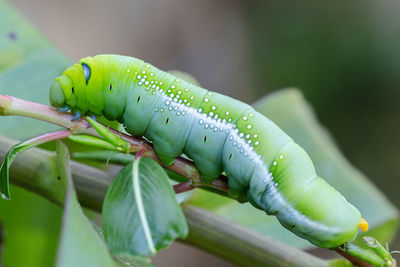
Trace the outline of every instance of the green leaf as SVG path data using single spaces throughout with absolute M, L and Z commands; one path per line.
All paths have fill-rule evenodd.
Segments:
M 42 135 L 20 143 L 15 145 L 11 148 L 7 154 L 3 163 L 0 168 L 0 194 L 2 198 L 6 200 L 10 200 L 9 183 L 9 169 L 13 161 L 17 154 L 44 143 L 51 141 L 55 139 L 59 139 L 64 138 L 69 135 L 69 131 L 61 131 Z
M 308 104 L 307 104 L 298 90 L 290 89 L 280 91 L 260 100 L 254 105 L 256 109 L 268 117 L 276 123 L 309 153 L 316 167 L 317 173 L 344 195 L 348 201 L 360 209 L 362 215 L 370 225 L 370 230 L 367 234 L 373 236 L 382 242 L 389 241 L 394 235 L 398 225 L 399 219 L 398 211 L 372 183 L 359 171 L 347 161 L 325 129 L 320 125 Z M 232 200 L 203 191 L 198 189 L 190 203 L 211 211 L 226 218 L 296 247 L 307 248 L 312 245 L 283 228 L 274 216 L 266 216 L 264 212 L 255 209 L 248 203 L 242 205 Z M 362 238 L 365 234 L 360 234 L 356 242 L 362 246 Z
M 168 246 L 177 238 L 186 238 L 188 231 L 186 221 L 181 209 L 175 198 L 175 194 L 169 182 L 168 176 L 159 164 L 152 160 L 147 158 L 139 158 L 121 170 L 112 183 L 106 195 L 103 206 L 103 230 L 106 241 L 110 249 L 117 255 L 152 255 L 157 251 Z
M 103 139 L 96 137 L 88 135 L 72 135 L 68 137 L 69 140 L 82 144 L 98 148 L 114 151 L 121 151 L 115 145 Z
M 64 207 L 64 211 L 62 229 L 57 258 L 57 267 L 81 266 L 84 267 L 90 266 L 103 267 L 115 267 L 124 265 L 114 260 L 101 236 L 96 232 L 89 221 L 84 214 L 77 200 L 76 194 L 74 189 L 71 175 L 68 150 L 66 146 L 60 142 L 57 142 L 58 163 L 61 179 L 64 183 L 67 189 L 66 197 Z M 150 264 L 149 259 L 134 259 L 130 258 L 131 263 L 142 266 Z
M 117 150 L 124 152 L 128 152 L 129 147 L 129 143 L 125 141 L 125 140 L 118 136 L 106 127 L 93 119 L 89 117 L 86 118 L 89 122 L 100 135 L 107 141 L 115 146 Z

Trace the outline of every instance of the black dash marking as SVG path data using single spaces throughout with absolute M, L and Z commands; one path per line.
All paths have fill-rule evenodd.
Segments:
M 109 89 L 111 92 L 112 88 L 112 84 L 109 85 Z
M 292 225 L 291 227 L 292 229 L 295 228 L 295 225 Z
M 230 154 L 229 159 L 233 158 L 232 157 L 232 154 Z
M 61 180 L 61 177 L 59 176 L 56 178 L 59 180 Z
M 166 119 L 166 124 L 168 124 L 169 120 L 169 118 Z
M 207 140 L 207 136 L 204 136 L 204 140 L 203 138 L 204 142 L 204 144 Z
M 140 95 L 137 99 L 137 102 L 138 104 L 141 98 Z
M 73 89 L 71 89 L 73 94 L 74 94 L 74 87 L 71 88 Z

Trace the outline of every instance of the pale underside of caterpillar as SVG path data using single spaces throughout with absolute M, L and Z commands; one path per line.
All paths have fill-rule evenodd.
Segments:
M 192 159 L 206 181 L 213 181 L 224 171 L 228 177 L 230 190 L 232 195 L 250 203 L 270 215 L 275 215 L 283 226 L 303 238 L 320 247 L 332 248 L 352 240 L 356 237 L 359 226 L 365 222 L 356 208 L 346 201 L 343 196 L 316 174 L 314 166 L 306 152 L 270 120 L 246 104 L 224 95 L 212 92 L 179 79 L 136 58 L 114 55 L 99 55 L 94 57 L 88 57 L 66 70 L 53 84 L 50 91 L 50 101 L 53 106 L 62 108 L 67 107 L 77 114 L 87 114 L 104 115 L 107 119 L 120 121 L 129 133 L 151 140 L 160 159 L 167 164 L 171 164 L 175 158 L 183 153 Z

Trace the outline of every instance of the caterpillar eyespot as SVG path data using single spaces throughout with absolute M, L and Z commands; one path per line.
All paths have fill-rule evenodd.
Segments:
M 343 196 L 316 174 L 314 166 L 306 152 L 270 120 L 246 104 L 222 94 L 209 92 L 205 89 L 175 77 L 135 58 L 116 55 L 99 55 L 81 59 L 80 64 L 76 64 L 64 71 L 62 75 L 55 80 L 50 91 L 50 103 L 56 107 L 67 107 L 83 114 L 103 115 L 110 120 L 117 120 L 123 124 L 126 130 L 133 135 L 144 136 L 153 143 L 156 152 L 162 161 L 168 164 L 183 153 L 190 157 L 205 179 L 209 180 L 216 179 L 224 171 L 228 177 L 230 192 L 241 200 L 247 200 L 254 206 L 263 210 L 270 215 L 275 215 L 284 227 L 301 237 L 320 247 L 333 248 L 352 240 L 356 237 L 359 226 L 367 230 L 366 222 L 361 219 L 360 212 L 343 198 Z
M 82 63 L 82 66 L 83 70 L 86 83 L 87 85 L 88 83 L 91 75 L 91 71 L 90 68 L 86 63 Z

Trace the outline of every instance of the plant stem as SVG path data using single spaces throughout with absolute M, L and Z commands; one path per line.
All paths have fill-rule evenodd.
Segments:
M 322 260 L 303 251 L 289 246 L 271 238 L 260 234 L 221 218 L 210 212 L 195 207 L 191 205 L 187 205 L 184 210 L 190 230 L 189 238 L 181 241 L 183 242 L 201 247 L 206 250 L 233 262 L 243 265 L 264 265 L 268 262 L 275 263 L 279 266 L 336 266 L 330 261 Z M 54 193 L 57 187 L 55 184 L 59 182 L 55 161 L 55 153 L 36 148 L 32 149 L 18 155 L 10 171 L 12 177 L 11 182 L 41 195 L 62 206 L 64 201 L 56 195 L 63 195 L 65 192 Z M 80 203 L 84 206 L 96 211 L 101 211 L 103 199 L 112 180 L 112 175 L 98 169 L 71 160 L 71 167 L 73 179 Z M 16 141 L 0 136 L 0 161 L 3 160 L 8 150 Z M 343 266 L 344 260 L 336 260 L 337 266 Z
M 189 181 L 185 182 L 184 182 L 174 185 L 173 188 L 176 194 L 177 194 L 189 191 L 194 189 L 196 187 L 193 187 Z
M 7 116 L 24 116 L 48 122 L 65 128 L 69 130 L 74 134 L 87 134 L 92 136 L 101 137 L 99 133 L 92 127 L 89 127 L 89 124 L 87 120 L 83 118 L 76 121 L 70 121 L 74 116 L 70 113 L 62 113 L 58 111 L 58 109 L 37 103 L 24 100 L 15 97 L 0 95 L 0 115 Z M 161 162 L 156 153 L 151 143 L 148 142 L 142 138 L 132 136 L 124 134 L 112 129 L 111 130 L 119 135 L 130 144 L 130 153 L 136 153 L 142 150 L 143 156 L 153 159 L 166 168 L 189 179 L 193 186 L 200 187 L 208 187 L 228 193 L 229 189 L 226 176 L 221 175 L 218 179 L 214 180 L 211 184 L 206 184 L 202 182 L 200 171 L 198 171 L 192 161 L 186 159 L 181 157 L 176 158 L 172 165 L 166 165 Z

